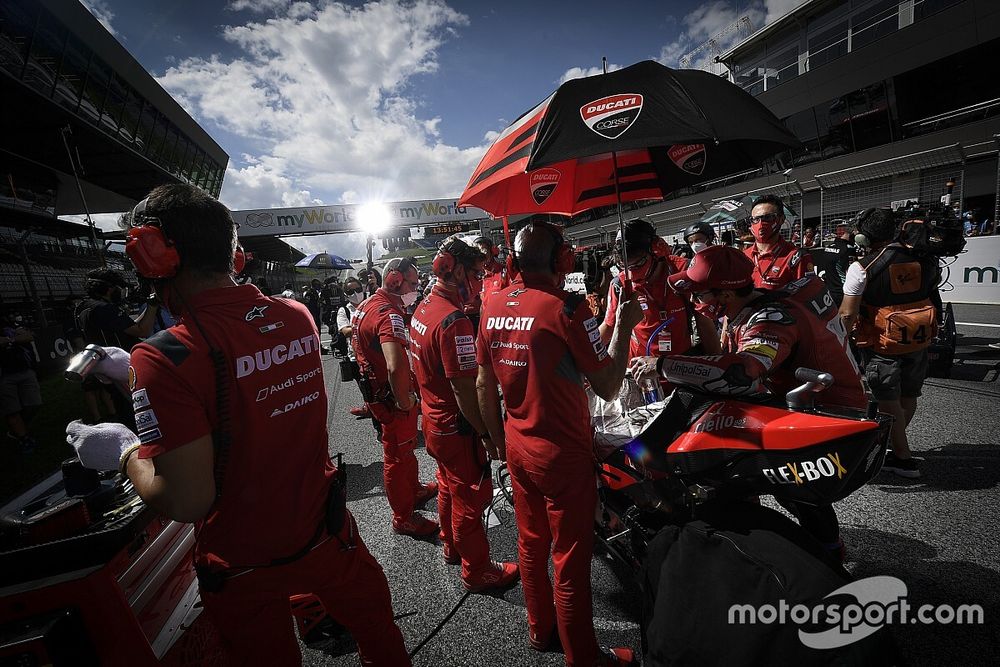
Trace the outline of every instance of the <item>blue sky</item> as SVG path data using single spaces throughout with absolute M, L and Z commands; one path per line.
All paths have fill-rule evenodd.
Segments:
M 748 15 L 756 29 L 801 3 L 797 0 L 717 0 L 706 3 L 659 0 L 494 1 L 382 0 L 375 2 L 294 2 L 275 0 L 83 0 L 93 13 L 229 153 L 230 161 L 220 199 L 233 209 L 456 197 L 496 133 L 569 78 L 596 72 L 604 55 L 614 67 L 652 58 L 676 67 L 678 58 L 742 15 Z M 358 257 L 364 242 L 354 234 L 294 240 L 293 244 L 310 251 L 325 249 Z

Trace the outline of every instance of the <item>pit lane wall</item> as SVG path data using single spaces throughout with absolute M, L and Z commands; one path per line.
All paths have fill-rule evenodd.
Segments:
M 947 280 L 941 291 L 942 299 L 947 302 L 959 303 L 1000 305 L 1000 235 L 968 238 L 965 250 L 944 270 Z M 948 285 L 953 286 L 952 290 L 948 290 Z
M 359 205 L 344 204 L 289 208 L 242 210 L 232 211 L 233 218 L 240 226 L 238 235 L 242 238 L 256 236 L 284 236 L 328 233 L 366 231 L 363 227 L 364 221 L 359 219 Z M 470 206 L 457 206 L 456 199 L 442 199 L 384 203 L 388 219 L 388 228 L 412 227 L 433 224 L 459 223 L 490 218 L 486 211 Z

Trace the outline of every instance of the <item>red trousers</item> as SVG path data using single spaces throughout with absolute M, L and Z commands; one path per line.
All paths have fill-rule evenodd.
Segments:
M 227 580 L 219 593 L 200 593 L 206 614 L 218 630 L 232 665 L 301 665 L 301 654 L 292 623 L 289 599 L 291 595 L 312 593 L 317 596 L 330 616 L 350 631 L 357 644 L 362 665 L 393 667 L 411 665 L 399 628 L 395 623 L 387 581 L 381 566 L 370 554 L 358 533 L 353 517 L 349 515 L 339 538 L 347 545 L 355 544 L 355 548 L 346 549 L 337 539 L 330 539 L 299 560 L 286 565 L 259 569 Z
M 588 459 L 558 461 L 558 465 L 539 466 L 516 446 L 508 449 L 508 466 L 514 497 L 518 536 L 519 564 L 527 611 L 529 627 L 533 639 L 543 644 L 556 626 L 564 650 L 567 665 L 591 667 L 597 663 L 599 650 L 593 626 L 591 587 L 591 564 L 594 540 L 594 520 L 597 497 L 594 464 Z M 548 577 L 548 563 L 550 551 L 554 566 L 555 590 Z
M 483 572 L 491 566 L 489 545 L 482 519 L 482 514 L 492 498 L 492 482 L 486 464 L 485 451 L 474 435 L 440 435 L 427 428 L 425 423 L 425 440 L 428 452 L 438 463 L 438 510 L 442 541 L 454 547 L 462 558 L 462 575 L 465 579 Z
M 418 465 L 414 453 L 416 442 L 418 410 L 416 406 L 407 412 L 389 409 L 381 403 L 368 404 L 370 410 L 381 426 L 381 440 L 383 448 L 383 474 L 384 488 L 394 519 L 398 524 L 407 520 L 414 514 L 416 493 L 421 489 L 418 477 Z

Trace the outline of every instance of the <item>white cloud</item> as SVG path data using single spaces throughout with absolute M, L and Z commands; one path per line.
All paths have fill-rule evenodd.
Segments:
M 557 83 L 561 85 L 567 81 L 574 79 L 598 75 L 603 73 L 603 67 L 590 67 L 586 68 L 574 67 L 566 71 L 559 79 Z M 617 64 L 608 64 L 608 72 L 622 69 L 622 66 Z
M 436 51 L 453 30 L 466 24 L 469 19 L 437 0 L 371 2 L 359 7 L 327 2 L 318 7 L 300 3 L 236 0 L 229 7 L 275 11 L 276 15 L 263 22 L 249 21 L 224 28 L 223 37 L 237 49 L 236 57 L 186 57 L 157 79 L 198 120 L 244 138 L 247 155 L 232 159 L 220 198 L 232 208 L 258 208 L 335 202 L 352 203 L 365 199 L 400 200 L 458 196 L 489 143 L 462 148 L 443 143 L 439 133 L 440 118 L 423 117 L 414 89 L 414 77 L 438 70 Z
M 749 35 L 744 28 L 727 31 L 711 44 L 706 44 L 744 16 L 748 17 L 753 33 L 802 4 L 806 0 L 754 0 L 747 5 L 742 6 L 729 0 L 714 0 L 708 3 L 700 5 L 686 15 L 682 20 L 683 32 L 673 41 L 663 46 L 657 60 L 670 67 L 681 67 L 680 58 L 692 52 L 691 61 L 685 66 L 721 73 L 724 66 L 714 62 L 714 57 L 725 52 Z M 700 52 L 692 53 L 701 46 Z
M 115 15 L 104 0 L 81 0 L 82 3 L 113 36 L 117 34 L 111 23 Z
M 287 8 L 289 4 L 289 0 L 233 0 L 225 7 L 232 11 L 244 11 L 246 10 L 257 13 L 264 13 L 275 12 L 281 9 Z

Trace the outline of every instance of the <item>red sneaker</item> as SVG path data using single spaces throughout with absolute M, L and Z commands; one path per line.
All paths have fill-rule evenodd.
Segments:
M 610 648 L 601 646 L 600 649 L 601 652 L 598 664 L 601 667 L 631 667 L 639 664 L 636 658 L 635 653 L 632 649 L 621 647 Z
M 403 522 L 398 522 L 394 519 L 392 523 L 393 529 L 396 533 L 416 537 L 424 537 L 435 533 L 439 530 L 439 526 L 436 522 L 429 520 L 418 514 L 414 513 L 410 518 Z
M 415 506 L 421 506 L 437 495 L 439 490 L 437 482 L 431 482 L 421 485 L 421 489 L 417 493 L 415 497 Z
M 349 411 L 353 416 L 360 418 L 369 418 L 372 416 L 370 411 L 367 405 L 362 405 L 362 406 L 350 408 Z
M 519 571 L 516 563 L 503 563 L 494 561 L 489 569 L 477 576 L 473 576 L 468 579 L 463 578 L 463 585 L 469 592 L 476 593 L 491 589 L 499 589 L 508 587 L 519 578 Z
M 461 564 L 461 557 L 456 548 L 447 542 L 443 542 L 443 558 L 445 563 L 451 565 Z

